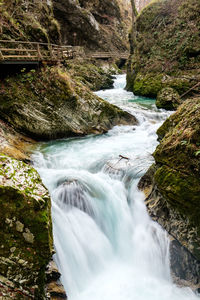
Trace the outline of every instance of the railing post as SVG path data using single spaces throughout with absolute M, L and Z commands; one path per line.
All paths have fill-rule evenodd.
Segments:
M 52 45 L 50 43 L 49 47 L 50 55 L 51 59 L 53 59 L 53 54 Z
M 60 61 L 61 55 L 61 50 L 58 46 L 57 51 L 57 60 Z
M 38 42 L 37 46 L 38 60 L 41 60 L 42 59 L 42 55 L 40 49 L 40 44 Z
M 5 59 L 4 58 L 4 57 L 1 51 L 0 52 L 0 61 Z

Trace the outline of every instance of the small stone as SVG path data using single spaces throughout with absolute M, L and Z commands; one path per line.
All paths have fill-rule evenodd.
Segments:
M 5 223 L 7 224 L 9 224 L 13 221 L 8 218 L 6 218 Z
M 27 262 L 25 260 L 21 259 L 19 259 L 18 263 L 23 265 Z
M 23 232 L 24 227 L 24 223 L 23 225 L 20 221 L 17 221 L 16 224 L 16 230 L 19 232 Z
M 23 233 L 24 239 L 29 243 L 33 243 L 34 241 L 34 236 L 30 231 L 30 230 L 26 228 L 26 232 Z
M 15 252 L 16 248 L 17 247 L 12 247 L 10 250 L 11 253 Z

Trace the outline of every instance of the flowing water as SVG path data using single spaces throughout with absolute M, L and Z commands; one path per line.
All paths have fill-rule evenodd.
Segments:
M 106 134 L 81 138 L 70 138 L 43 144 L 34 155 L 35 164 L 45 184 L 51 193 L 52 201 L 53 231 L 56 254 L 54 258 L 62 275 L 62 281 L 70 300 L 192 300 L 197 298 L 189 288 L 178 288 L 172 283 L 169 267 L 169 242 L 166 234 L 159 226 L 150 219 L 146 211 L 143 194 L 137 190 L 137 186 L 139 179 L 153 162 L 152 153 L 157 145 L 156 130 L 169 115 L 166 111 L 157 109 L 153 100 L 134 96 L 132 93 L 123 90 L 125 83 L 125 75 L 120 75 L 116 77 L 114 89 L 96 92 L 99 96 L 125 109 L 137 117 L 139 124 L 135 126 L 116 126 Z

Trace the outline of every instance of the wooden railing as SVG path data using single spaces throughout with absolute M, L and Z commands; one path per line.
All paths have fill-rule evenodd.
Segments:
M 18 62 L 25 61 L 40 62 L 55 63 L 60 62 L 66 59 L 72 59 L 76 57 L 89 59 L 93 58 L 94 59 L 106 59 L 113 58 L 120 59 L 118 58 L 124 59 L 128 59 L 129 56 L 128 52 L 121 53 L 115 52 L 94 52 L 85 54 L 84 48 L 76 46 L 62 46 L 53 44 L 45 43 L 29 42 L 10 40 L 0 40 L 0 62 Z
M 10 41 L 4 40 L 0 40 L 0 61 L 48 61 L 57 62 L 66 59 L 72 59 L 76 55 L 75 50 L 73 46 L 61 46 L 53 44 L 31 42 L 16 41 L 8 40 Z

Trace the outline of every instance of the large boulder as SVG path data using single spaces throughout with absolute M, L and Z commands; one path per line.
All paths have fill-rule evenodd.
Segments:
M 158 93 L 156 101 L 156 106 L 159 108 L 163 108 L 167 110 L 176 110 L 179 105 L 181 104 L 181 100 L 179 95 L 177 91 L 172 88 L 168 87 L 169 88 L 164 88 Z
M 102 133 L 107 131 L 115 125 L 125 124 L 137 124 L 135 117 L 115 106 L 103 100 L 95 95 L 86 87 L 79 82 L 72 80 L 67 72 L 63 68 L 57 67 L 52 67 L 35 72 L 35 69 L 27 73 L 23 73 L 17 76 L 6 79 L 0 91 L 0 110 L 2 119 L 13 126 L 19 131 L 38 140 L 45 140 L 65 137 L 70 136 L 92 134 Z

